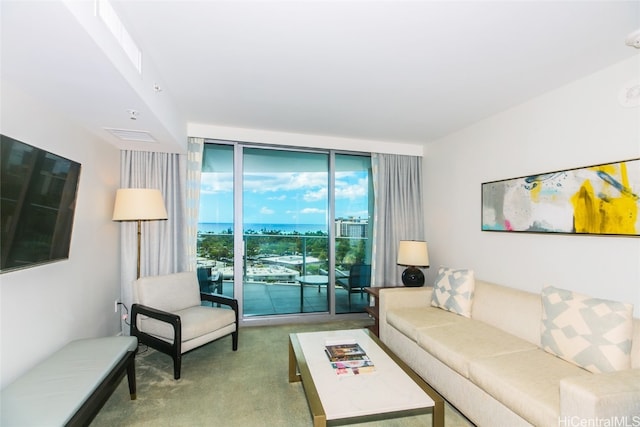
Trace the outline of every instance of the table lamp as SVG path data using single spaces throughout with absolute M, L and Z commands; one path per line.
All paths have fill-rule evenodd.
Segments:
M 423 272 L 418 267 L 429 267 L 429 259 L 427 245 L 426 241 L 401 240 L 399 243 L 397 260 L 397 264 L 407 266 L 402 275 L 402 281 L 405 286 L 410 287 L 419 287 L 424 285 L 425 279 Z

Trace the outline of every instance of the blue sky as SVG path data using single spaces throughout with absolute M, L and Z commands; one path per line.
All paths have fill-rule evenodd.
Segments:
M 244 223 L 279 224 L 326 224 L 328 212 L 328 185 L 326 172 L 286 172 L 282 173 L 257 173 L 244 175 Z M 202 178 L 199 222 L 228 223 L 233 222 L 233 177 L 231 173 L 203 173 Z M 366 170 L 356 172 L 336 172 L 336 217 L 355 217 L 366 218 L 368 207 L 368 182 Z

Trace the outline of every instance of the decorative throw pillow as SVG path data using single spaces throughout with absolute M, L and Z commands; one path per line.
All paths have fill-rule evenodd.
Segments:
M 474 271 L 466 269 L 453 269 L 444 267 L 440 267 L 438 271 L 438 275 L 435 281 L 434 288 L 432 295 L 431 305 L 467 317 L 471 317 L 471 308 L 473 295 L 475 286 Z
M 594 373 L 608 372 L 631 368 L 632 322 L 633 305 L 591 297 L 547 285 L 542 291 L 542 314 L 541 343 L 544 350 Z

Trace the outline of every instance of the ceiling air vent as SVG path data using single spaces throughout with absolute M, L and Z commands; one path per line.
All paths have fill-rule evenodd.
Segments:
M 131 130 L 122 129 L 104 128 L 113 135 L 120 139 L 125 141 L 148 142 L 158 142 L 149 132 L 145 131 Z

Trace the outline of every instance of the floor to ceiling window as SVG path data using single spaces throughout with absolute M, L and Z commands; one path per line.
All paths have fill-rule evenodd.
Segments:
M 202 291 L 221 293 L 230 297 L 234 297 L 234 166 L 234 149 L 233 145 L 207 144 L 203 153 L 198 228 L 198 277 Z
M 371 249 L 370 239 L 373 199 L 369 156 L 321 151 L 290 150 L 218 142 L 205 144 L 203 162 L 199 220 L 198 261 L 202 289 L 219 292 L 239 299 L 244 319 L 261 316 L 298 315 L 305 313 L 338 313 L 361 312 L 369 301 L 363 289 L 369 285 Z

